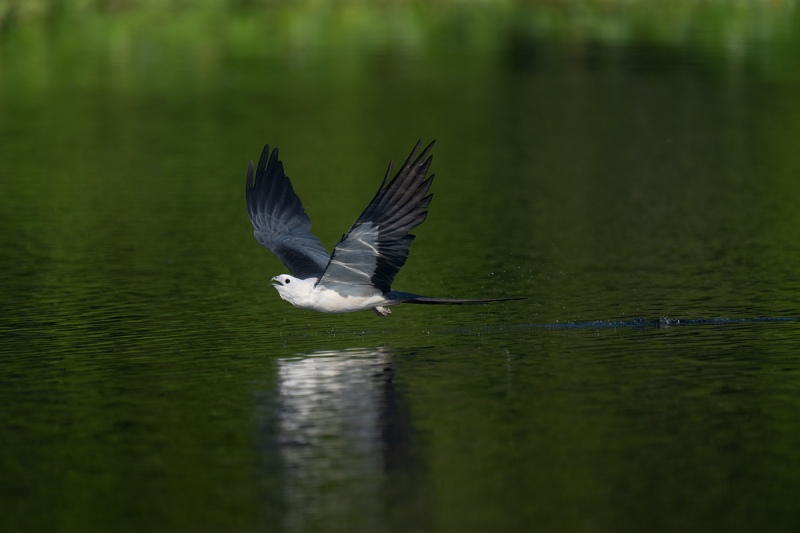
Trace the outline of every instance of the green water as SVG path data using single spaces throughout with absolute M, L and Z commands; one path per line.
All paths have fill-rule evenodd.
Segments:
M 578 43 L 525 21 L 439 13 L 428 26 L 402 10 L 371 34 L 352 10 L 339 13 L 332 31 L 309 33 L 315 19 L 266 12 L 256 17 L 108 18 L 11 25 L 0 36 L 0 531 L 795 531 L 800 523 L 797 500 L 800 483 L 800 322 L 725 322 L 663 327 L 626 325 L 633 319 L 796 318 L 800 271 L 800 46 L 779 30 L 797 17 L 774 15 L 767 38 L 741 41 L 731 54 L 698 38 L 677 44 L 652 33 L 620 43 L 590 35 Z M 435 139 L 433 205 L 394 288 L 432 296 L 465 297 L 523 296 L 527 300 L 480 307 L 399 306 L 386 320 L 369 313 L 329 316 L 292 308 L 268 284 L 284 267 L 254 240 L 244 201 L 245 169 L 266 142 L 276 146 L 322 242 L 331 247 L 371 199 L 390 159 L 403 160 L 419 137 Z M 561 327 L 595 320 L 595 327 Z

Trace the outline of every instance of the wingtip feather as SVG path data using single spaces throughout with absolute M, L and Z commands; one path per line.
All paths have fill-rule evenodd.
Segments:
M 422 142 L 422 141 L 421 137 L 417 142 L 415 146 L 408 157 L 403 166 L 404 168 L 412 165 L 412 161 L 415 161 L 416 153 L 417 153 Z
M 384 188 L 389 181 L 393 168 L 393 159 L 389 162 L 388 168 L 382 183 L 381 185 L 381 189 Z
M 248 166 L 247 176 L 246 181 L 246 190 L 249 191 L 253 188 L 254 166 L 253 162 L 254 161 L 250 160 Z
M 259 160 L 258 166 L 256 167 L 259 173 L 263 171 L 266 167 L 269 156 L 269 152 L 270 148 L 269 144 L 265 144 L 260 157 Z

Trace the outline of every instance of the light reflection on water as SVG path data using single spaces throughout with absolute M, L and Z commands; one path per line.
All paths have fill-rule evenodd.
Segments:
M 385 523 L 386 506 L 393 470 L 399 465 L 406 474 L 416 470 L 407 453 L 412 434 L 409 418 L 393 382 L 394 374 L 390 349 L 382 347 L 374 349 L 328 350 L 278 359 L 276 371 L 277 386 L 259 411 L 260 434 L 266 436 L 260 445 L 267 466 L 263 475 L 270 479 L 280 479 L 280 494 L 275 495 L 280 502 L 283 526 L 289 531 L 305 531 L 325 526 L 326 530 L 359 531 L 380 531 Z

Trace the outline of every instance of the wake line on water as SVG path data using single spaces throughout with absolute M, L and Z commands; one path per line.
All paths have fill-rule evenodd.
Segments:
M 657 319 L 650 319 L 634 318 L 629 320 L 615 321 L 593 321 L 538 324 L 525 324 L 516 326 L 522 328 L 568 329 L 607 328 L 623 327 L 638 328 L 656 327 L 661 328 L 690 325 L 717 325 L 751 323 L 770 322 L 799 322 L 800 318 L 796 317 L 763 317 L 741 318 L 720 318 L 679 319 L 663 316 Z
M 800 322 L 800 317 L 765 317 L 728 318 L 720 317 L 712 318 L 680 319 L 663 316 L 656 319 L 633 318 L 628 320 L 563 322 L 553 323 L 505 324 L 486 324 L 480 327 L 477 331 L 469 329 L 450 329 L 443 333 L 472 334 L 480 335 L 486 333 L 503 331 L 507 333 L 515 330 L 520 331 L 536 329 L 563 330 L 571 329 L 576 330 L 622 328 L 641 329 L 652 328 L 665 328 L 684 326 L 712 326 L 757 323 L 779 323 Z M 332 336 L 341 335 L 353 335 L 359 337 L 385 334 L 386 330 L 347 330 L 329 329 L 325 333 Z M 287 333 L 284 335 L 309 338 L 309 331 Z

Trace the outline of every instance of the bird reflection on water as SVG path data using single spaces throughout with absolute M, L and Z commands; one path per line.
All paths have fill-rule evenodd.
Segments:
M 290 531 L 313 529 L 321 525 L 334 530 L 378 530 L 389 512 L 399 512 L 388 507 L 398 492 L 413 492 L 412 484 L 420 465 L 411 455 L 412 428 L 409 414 L 395 385 L 391 353 L 388 348 L 340 351 L 321 351 L 306 355 L 282 358 L 277 361 L 275 389 L 261 406 L 259 420 L 262 430 L 259 444 L 262 454 L 265 480 L 280 487 L 269 491 L 278 502 L 283 527 Z M 418 497 L 406 493 L 403 498 L 419 512 Z M 395 473 L 402 473 L 400 481 L 395 479 Z

